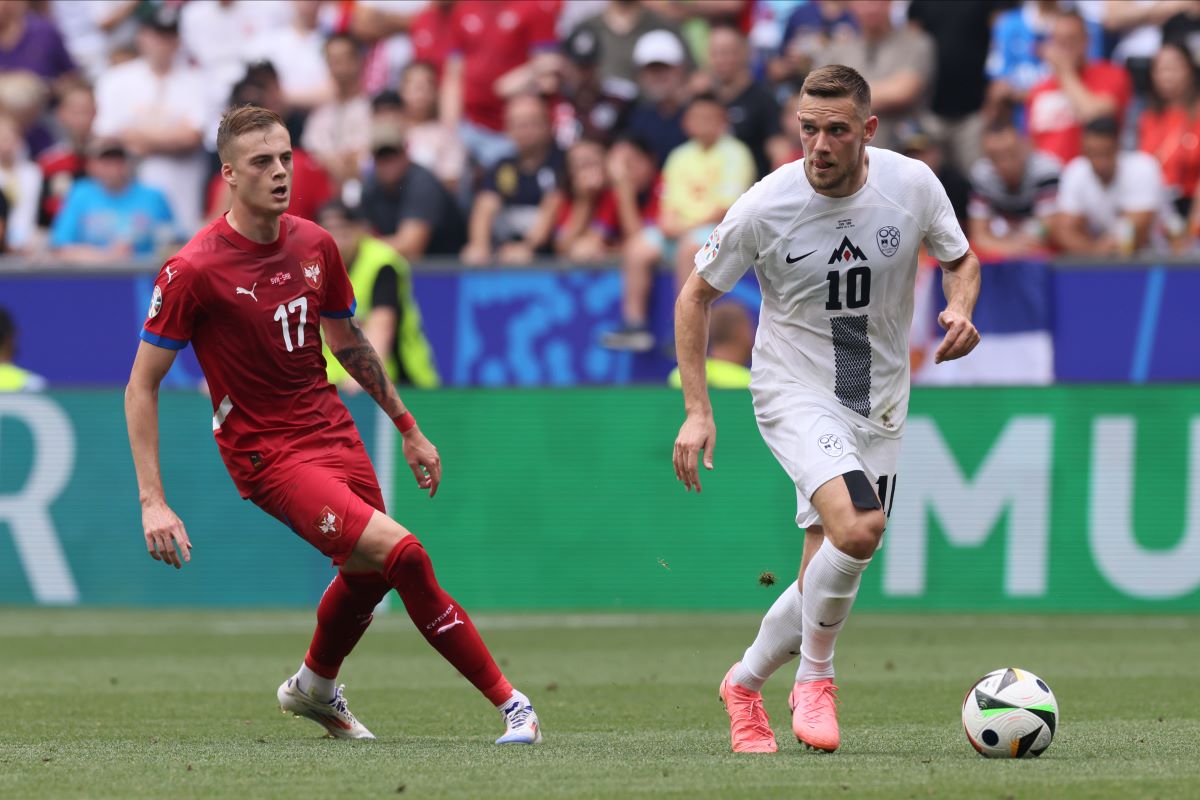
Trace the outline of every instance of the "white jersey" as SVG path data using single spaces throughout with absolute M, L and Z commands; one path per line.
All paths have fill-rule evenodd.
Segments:
M 868 147 L 868 177 L 862 189 L 847 198 L 830 198 L 814 191 L 799 160 L 785 165 L 755 184 L 734 204 L 695 259 L 699 275 L 717 290 L 730 291 L 751 265 L 756 270 L 763 297 L 753 357 L 751 389 L 760 418 L 808 398 L 836 408 L 849 418 L 884 436 L 899 437 L 906 419 L 910 384 L 908 338 L 912 317 L 918 254 L 922 240 L 933 257 L 942 262 L 955 261 L 967 252 L 968 244 L 941 183 L 924 163 L 890 151 Z

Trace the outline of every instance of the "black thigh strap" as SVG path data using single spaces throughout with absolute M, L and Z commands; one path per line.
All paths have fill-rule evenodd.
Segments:
M 853 505 L 860 510 L 878 510 L 882 508 L 880 501 L 876 494 L 875 489 L 863 471 L 857 470 L 842 474 L 849 491 Z

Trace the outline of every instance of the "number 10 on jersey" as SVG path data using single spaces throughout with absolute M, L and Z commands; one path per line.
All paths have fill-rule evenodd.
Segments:
M 871 271 L 869 266 L 859 266 L 849 269 L 846 273 L 846 288 L 845 307 L 851 309 L 861 308 L 869 304 L 871 287 Z M 841 275 L 836 269 L 827 273 L 828 289 L 828 297 L 825 310 L 843 310 L 841 295 Z
M 307 307 L 307 299 L 304 295 L 285 305 L 280 304 L 275 311 L 274 320 L 279 321 L 281 325 L 283 338 L 288 352 L 292 352 L 294 348 L 289 328 L 289 313 L 299 310 L 299 322 L 297 328 L 296 347 L 303 347 L 305 340 L 304 330 L 306 321 Z

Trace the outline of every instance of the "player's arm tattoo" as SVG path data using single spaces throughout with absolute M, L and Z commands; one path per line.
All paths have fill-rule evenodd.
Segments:
M 403 411 L 399 397 L 386 372 L 384 365 L 375 349 L 367 339 L 363 329 L 353 320 L 349 320 L 349 326 L 355 340 L 353 344 L 336 351 L 334 355 L 346 370 L 358 383 L 389 415 L 399 414 Z

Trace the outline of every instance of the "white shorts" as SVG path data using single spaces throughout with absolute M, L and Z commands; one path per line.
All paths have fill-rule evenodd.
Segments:
M 866 427 L 850 424 L 840 412 L 806 399 L 780 413 L 757 413 L 758 427 L 766 443 L 796 486 L 797 496 L 796 524 L 801 528 L 821 524 L 821 518 L 810 501 L 816 490 L 828 481 L 855 470 L 863 471 L 874 486 L 886 513 L 890 513 L 895 490 L 897 465 L 900 451 L 900 439 L 881 436 Z

